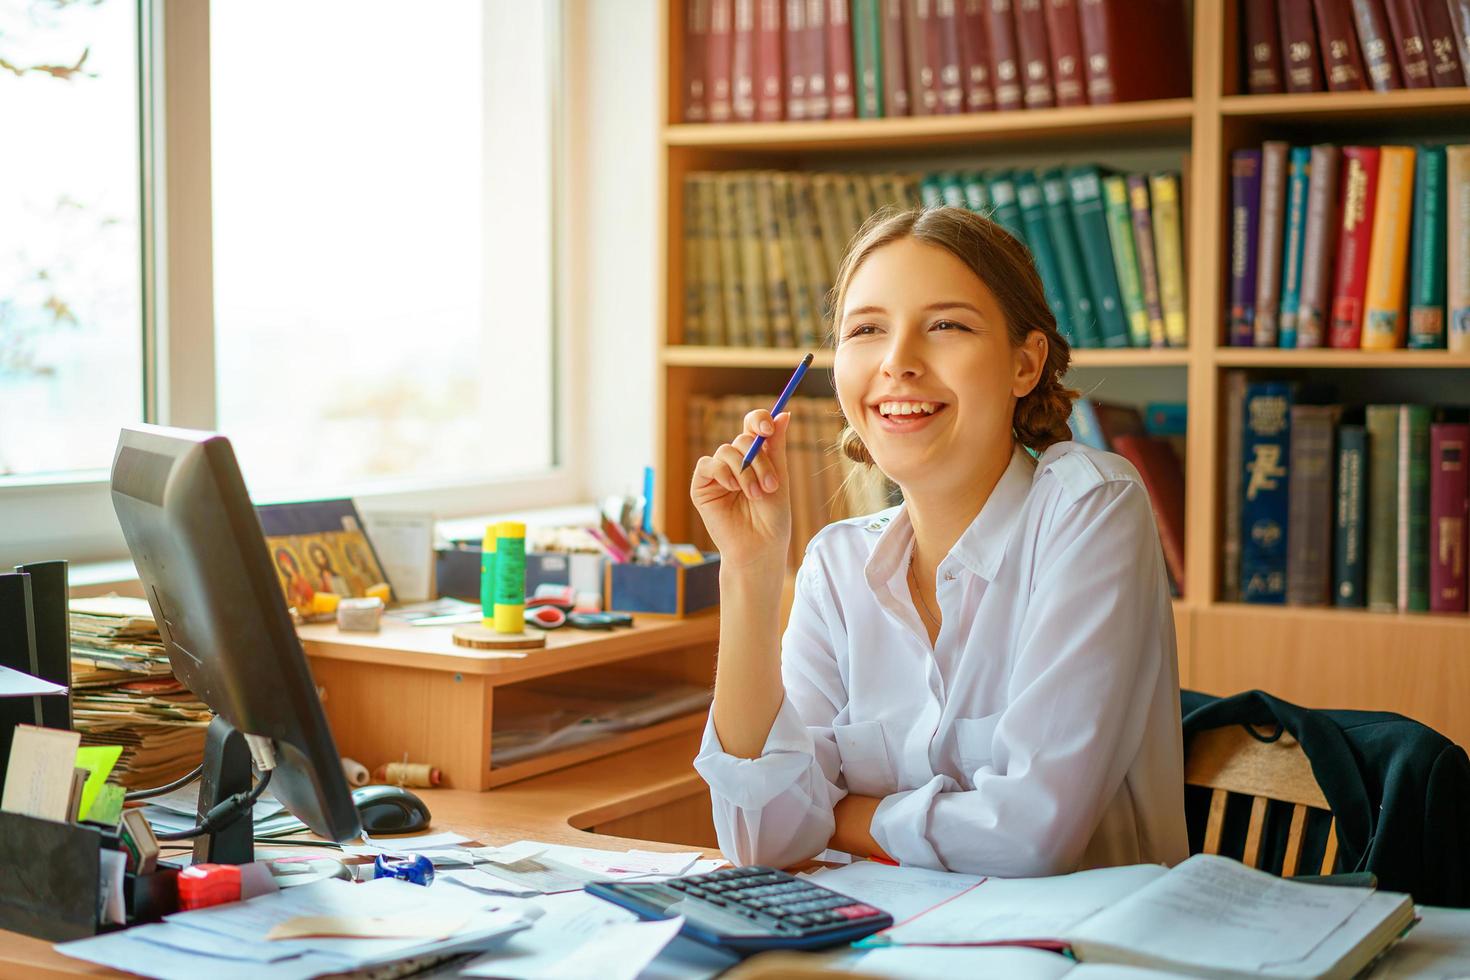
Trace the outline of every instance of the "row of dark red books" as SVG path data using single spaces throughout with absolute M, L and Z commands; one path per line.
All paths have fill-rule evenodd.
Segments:
M 684 122 L 729 122 L 873 118 L 1075 106 L 1188 96 L 1190 89 L 1189 41 L 1183 0 L 684 0 L 683 116 Z
M 1458 87 L 1470 84 L 1470 0 L 1303 0 L 1245 0 L 1241 7 L 1247 87 L 1251 94 L 1368 90 L 1381 91 L 1409 88 Z

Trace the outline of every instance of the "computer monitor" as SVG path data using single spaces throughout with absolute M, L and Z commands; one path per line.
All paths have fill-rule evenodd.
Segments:
M 344 842 L 360 835 L 360 822 L 320 700 L 266 548 L 262 530 L 228 439 L 210 432 L 142 425 L 122 429 L 111 472 L 111 496 L 121 527 L 176 676 L 217 714 L 208 739 L 200 812 L 232 793 L 250 788 L 249 752 L 258 765 L 273 754 L 275 764 L 269 787 L 279 801 L 315 833 L 331 841 Z M 225 853 L 195 852 L 196 860 L 250 861 L 248 832 Z

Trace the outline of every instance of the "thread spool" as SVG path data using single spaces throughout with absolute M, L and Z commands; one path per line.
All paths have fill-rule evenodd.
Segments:
M 496 525 L 491 524 L 486 526 L 482 544 L 481 583 L 480 599 L 482 614 L 482 625 L 488 629 L 494 629 L 494 614 L 496 579 Z
M 503 521 L 496 528 L 494 630 L 499 633 L 518 634 L 524 632 L 525 588 L 525 539 L 526 527 L 523 522 Z
M 369 772 L 365 766 L 356 760 L 346 757 L 341 757 L 341 763 L 347 782 L 354 787 L 366 785 L 370 777 Z
M 431 788 L 439 786 L 443 780 L 439 769 L 428 764 L 403 762 L 392 762 L 377 768 L 373 774 L 376 782 L 412 788 Z

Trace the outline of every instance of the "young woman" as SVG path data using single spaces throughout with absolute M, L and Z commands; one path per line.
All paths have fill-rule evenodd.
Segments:
M 785 445 L 789 414 L 750 413 L 743 433 L 696 464 L 690 494 L 722 556 L 720 649 L 713 706 L 696 767 L 711 787 L 720 848 L 734 861 L 784 866 L 833 850 L 931 868 L 1010 877 L 1048 875 L 1096 866 L 1181 860 L 1186 856 L 1180 715 L 1173 618 L 1160 546 L 1147 495 L 1135 470 L 1122 458 L 1071 442 L 1067 422 L 1074 393 L 1060 385 L 1070 359 L 1027 250 L 997 225 L 961 209 L 937 208 L 870 220 L 842 264 L 834 290 L 835 386 L 847 427 L 840 447 L 850 458 L 879 467 L 904 493 L 901 507 L 829 526 L 812 539 L 797 576 L 795 598 L 784 638 L 778 612 L 791 523 Z M 758 433 L 768 436 L 764 450 L 744 473 L 740 460 Z

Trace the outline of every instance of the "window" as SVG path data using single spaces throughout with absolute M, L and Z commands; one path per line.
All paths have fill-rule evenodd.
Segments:
M 122 0 L 64 4 L 39 0 L 0 2 L 0 105 L 4 106 L 5 149 L 0 154 L 0 430 L 0 484 L 94 474 L 109 466 L 119 425 L 140 420 L 143 412 L 143 356 L 139 109 L 137 49 L 138 5 Z

